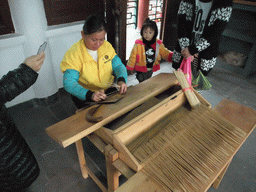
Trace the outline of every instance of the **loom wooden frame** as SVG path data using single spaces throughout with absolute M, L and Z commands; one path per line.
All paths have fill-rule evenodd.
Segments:
M 227 99 L 224 99 L 213 109 L 222 115 L 226 119 L 246 132 L 246 136 L 232 156 L 219 171 L 212 176 L 210 182 L 206 183 L 204 187 L 204 191 L 206 192 L 211 186 L 216 189 L 219 187 L 220 183 L 224 176 L 231 162 L 233 157 L 252 132 L 256 126 L 256 111 L 250 108 Z M 128 181 L 119 187 L 115 192 L 131 192 L 135 190 L 135 188 L 137 192 L 142 192 L 146 190 L 149 192 L 161 191 L 161 187 L 154 183 L 147 175 L 140 171 L 138 172 L 128 179 Z M 147 188 L 144 187 L 147 186 Z
M 142 121 L 152 116 L 152 114 L 160 114 L 156 121 L 171 111 L 176 109 L 186 102 L 185 94 L 181 91 L 177 92 L 142 114 L 138 117 L 130 121 L 116 130 L 114 131 L 102 126 L 105 124 L 120 116 L 126 112 L 139 105 L 148 99 L 164 91 L 177 83 L 173 75 L 159 74 L 158 78 L 162 76 L 162 80 L 158 81 L 164 84 L 163 81 L 164 78 L 166 82 L 166 77 L 171 77 L 171 84 L 170 82 L 165 86 L 156 87 L 154 91 L 150 96 L 146 95 L 143 99 L 140 98 L 139 102 L 135 102 L 136 104 L 124 110 L 124 108 L 115 114 L 115 118 L 107 117 L 105 121 L 101 122 L 96 126 L 92 124 L 78 133 L 73 134 L 73 136 L 63 137 L 63 130 L 73 132 L 70 128 L 62 128 L 66 123 L 74 121 L 74 119 L 81 119 L 86 112 L 86 110 L 79 113 L 65 121 L 54 125 L 46 129 L 47 134 L 54 139 L 64 147 L 65 147 L 75 142 L 82 175 L 85 179 L 90 176 L 101 189 L 103 191 L 115 191 L 119 192 L 123 191 L 127 192 L 141 184 L 146 184 L 146 187 L 153 191 L 161 189 L 152 181 L 147 178 L 143 173 L 139 171 L 143 166 L 138 163 L 134 157 L 130 154 L 125 145 L 133 140 L 134 137 L 138 137 L 141 132 L 137 132 L 127 138 L 127 130 L 129 133 L 129 129 L 134 130 L 132 127 L 137 124 L 138 125 L 143 126 Z M 82 137 L 87 137 L 101 152 L 105 154 L 108 187 L 107 189 L 88 167 L 85 160 L 85 156 L 82 143 Z M 227 162 L 227 164 L 215 178 L 212 182 L 214 188 L 217 188 L 227 169 L 230 162 Z M 129 179 L 123 186 L 119 187 L 119 177 L 122 174 Z M 196 93 L 197 96 L 201 102 L 210 107 L 212 106 L 200 95 Z M 256 119 L 254 123 L 248 130 L 248 135 L 251 133 L 256 123 Z M 147 89 L 148 84 L 144 84 L 144 88 Z M 150 82 L 154 82 L 153 77 Z M 218 109 L 219 111 L 223 111 L 223 109 Z M 145 130 L 148 128 L 144 126 Z M 211 186 L 210 184 L 207 189 Z M 144 190 L 146 189 L 144 185 Z
M 148 110 L 124 125 L 119 128 L 113 132 L 113 146 L 119 153 L 119 158 L 129 166 L 132 170 L 137 172 L 143 168 L 145 164 L 140 164 L 133 156 L 126 147 L 130 143 L 136 138 L 140 136 L 142 133 L 147 131 L 151 126 L 151 125 L 156 123 L 160 121 L 160 119 L 164 117 L 170 113 L 173 112 L 182 106 L 188 101 L 183 91 L 181 90 L 174 94 Z M 203 99 L 203 97 L 198 94 L 199 101 L 210 108 L 212 106 L 207 101 Z
M 99 129 L 103 129 L 105 130 L 103 126 L 112 121 L 131 110 L 143 103 L 147 100 L 165 91 L 171 87 L 179 83 L 174 74 L 165 73 L 161 73 L 138 85 L 129 87 L 125 97 L 119 102 L 114 105 L 102 106 L 101 109 L 103 110 L 99 110 L 93 115 L 98 116 L 103 116 L 103 120 L 98 123 L 90 123 L 85 120 L 85 116 L 87 112 L 90 108 L 80 111 L 74 115 L 55 124 L 45 129 L 47 134 L 64 148 L 74 143 L 75 143 L 82 175 L 86 179 L 89 175 L 101 189 L 103 191 L 113 191 L 117 187 L 112 183 L 116 183 L 116 177 L 113 178 L 111 170 L 115 170 L 111 163 L 107 163 L 112 159 L 106 158 L 107 170 L 108 190 L 96 176 L 89 168 L 86 163 L 84 151 L 82 143 L 82 138 L 85 137 L 89 138 L 99 149 L 101 152 L 105 153 L 106 157 L 110 157 L 111 153 L 110 147 L 105 149 L 106 144 L 99 138 L 92 133 L 100 132 Z M 111 136 L 111 130 L 105 132 L 109 133 L 105 137 Z M 104 114 L 100 113 L 104 110 Z
M 158 121 L 166 115 L 174 111 L 179 108 L 187 102 L 187 98 L 182 90 L 180 90 L 140 115 L 117 129 L 113 131 L 107 128 L 102 127 L 102 128 L 94 132 L 94 134 L 87 137 L 97 146 L 100 151 L 105 152 L 106 158 L 107 171 L 108 191 L 112 192 L 116 190 L 119 186 L 119 182 L 118 175 L 123 174 L 126 178 L 130 178 L 135 175 L 135 173 L 142 169 L 144 165 L 139 163 L 133 156 L 125 146 L 131 142 L 137 137 L 139 137 L 141 133 L 147 131 L 149 125 Z M 210 103 L 205 100 L 201 95 L 196 92 L 196 95 L 201 103 L 209 107 L 211 107 Z M 110 151 L 115 158 L 107 158 L 108 154 L 110 154 Z M 99 140 L 101 140 L 101 144 L 99 146 Z M 140 126 L 140 129 L 135 129 Z M 142 177 L 145 178 L 145 175 Z

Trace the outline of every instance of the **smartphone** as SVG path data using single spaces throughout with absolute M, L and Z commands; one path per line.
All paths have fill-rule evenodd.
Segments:
M 44 52 L 47 44 L 46 40 L 39 48 L 37 54 L 37 55 L 41 53 L 43 50 Z

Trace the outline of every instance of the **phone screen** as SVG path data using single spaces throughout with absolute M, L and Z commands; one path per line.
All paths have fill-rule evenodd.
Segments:
M 46 40 L 39 48 L 37 54 L 37 55 L 41 53 L 43 50 L 44 52 L 47 44 Z

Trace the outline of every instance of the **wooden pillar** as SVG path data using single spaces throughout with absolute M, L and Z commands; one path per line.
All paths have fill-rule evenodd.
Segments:
M 141 0 L 139 1 L 138 16 L 138 28 L 141 29 L 142 27 L 142 25 L 145 20 L 148 16 L 149 8 L 149 0 Z
M 105 148 L 106 167 L 107 171 L 108 190 L 108 192 L 112 192 L 116 190 L 119 186 L 119 173 L 117 169 L 113 166 L 113 162 L 117 160 L 118 158 L 118 153 L 111 145 L 107 145 Z
M 115 50 L 117 54 L 121 59 L 124 64 L 126 64 L 126 20 L 127 4 L 127 0 L 106 0 L 106 15 L 107 23 L 109 31 L 107 35 L 107 40 L 111 43 Z
M 12 17 L 16 33 L 24 35 L 26 40 L 25 39 L 24 46 L 25 56 L 28 57 L 36 54 L 39 47 L 44 41 L 47 41 L 46 33 L 47 29 L 47 23 L 43 1 L 43 0 L 36 1 L 32 0 L 9 0 L 9 4 Z M 36 98 L 44 98 L 52 95 L 59 91 L 58 90 L 54 69 L 53 61 L 51 58 L 50 46 L 48 45 L 46 46 L 45 55 L 46 55 L 42 69 L 38 72 L 39 74 L 38 79 L 32 87 Z
M 80 166 L 83 178 L 86 179 L 88 177 L 88 173 L 86 169 L 86 163 L 85 159 L 83 146 L 82 144 L 82 140 L 78 140 L 76 143 L 76 147 L 79 161 Z

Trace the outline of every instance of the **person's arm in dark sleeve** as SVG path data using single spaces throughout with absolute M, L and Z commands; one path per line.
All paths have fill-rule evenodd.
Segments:
M 205 25 L 205 29 L 201 37 L 197 43 L 195 44 L 190 45 L 188 48 L 191 55 L 202 52 L 212 45 L 217 42 L 219 42 L 220 37 L 228 23 L 231 16 L 232 10 L 232 2 L 233 1 L 229 0 L 228 1 L 224 1 L 225 3 L 222 8 L 218 8 L 209 13 L 210 15 L 211 13 L 209 23 L 208 22 L 206 27 Z
M 191 41 L 191 34 L 193 27 L 193 13 L 194 9 L 193 4 L 194 0 L 182 0 L 180 3 L 177 15 L 177 41 L 175 49 L 173 52 L 172 61 L 172 67 L 177 70 L 180 66 L 181 62 L 183 58 L 181 51 L 182 50 L 187 47 L 188 47 Z
M 36 82 L 38 75 L 37 71 L 36 73 L 32 68 L 23 63 L 16 69 L 12 71 L 10 71 L 0 79 L 0 99 L 2 104 L 12 100 L 23 92 L 25 91 Z
M 181 50 L 185 48 L 186 47 L 188 47 L 191 39 L 191 34 L 193 26 L 192 22 L 193 16 L 193 6 L 192 1 L 183 1 L 185 0 L 181 1 L 177 15 L 177 28 L 178 42 Z

